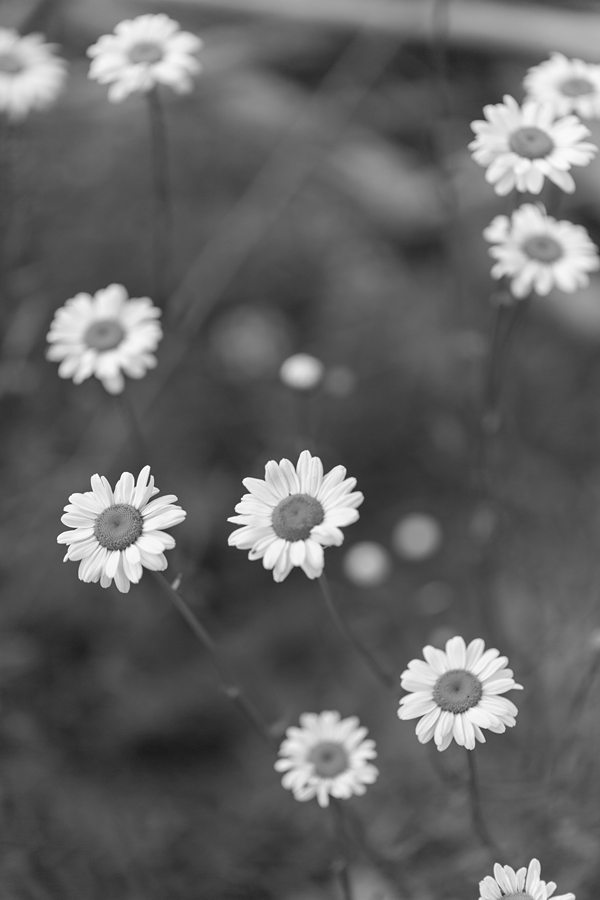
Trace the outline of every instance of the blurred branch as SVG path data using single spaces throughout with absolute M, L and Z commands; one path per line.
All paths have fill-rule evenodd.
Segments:
M 600 47 L 597 38 L 600 27 L 600 15 L 594 12 L 578 12 L 571 9 L 551 9 L 540 3 L 506 4 L 484 0 L 453 0 L 449 19 L 449 43 L 478 48 L 509 49 L 546 57 L 551 49 L 593 60 L 600 59 Z M 163 1 L 159 4 L 162 10 L 169 5 L 190 7 L 221 12 L 278 18 L 309 25 L 367 30 L 401 38 L 426 40 L 430 38 L 435 0 L 315 0 L 171 0 L 170 5 Z
M 55 12 L 59 4 L 60 0 L 38 0 L 38 2 L 34 3 L 25 15 L 21 21 L 19 29 L 21 34 L 25 34 L 38 31 L 44 31 L 47 23 Z

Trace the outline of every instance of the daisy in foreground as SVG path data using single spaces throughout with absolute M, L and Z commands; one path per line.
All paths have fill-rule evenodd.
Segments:
M 489 250 L 490 254 L 496 261 L 490 272 L 494 278 L 509 277 L 512 295 L 522 299 L 532 291 L 545 296 L 554 286 L 565 292 L 572 292 L 587 285 L 589 281 L 589 272 L 597 270 L 600 266 L 597 248 L 590 239 L 585 229 L 568 221 L 559 221 L 547 215 L 543 207 L 532 204 L 524 204 L 509 216 L 498 215 L 483 232 L 485 239 L 493 245 Z
M 600 65 L 587 63 L 579 59 L 570 59 L 560 53 L 553 53 L 549 59 L 536 66 L 529 69 L 523 83 L 529 98 L 539 102 L 551 103 L 557 115 L 576 114 L 583 118 L 600 118 Z
M 561 895 L 554 895 L 557 885 L 553 882 L 545 882 L 540 879 L 540 862 L 536 859 L 532 859 L 527 867 L 523 867 L 515 871 L 511 866 L 495 864 L 494 869 L 494 877 L 488 875 L 479 883 L 480 896 L 479 900 L 500 900 L 505 897 L 509 900 L 547 900 L 551 897 L 555 900 L 575 900 L 575 895 L 571 892 Z
M 569 171 L 572 166 L 585 166 L 590 162 L 597 150 L 595 145 L 584 140 L 591 132 L 573 115 L 557 118 L 551 104 L 526 101 L 521 108 L 513 97 L 506 95 L 502 103 L 484 106 L 485 120 L 474 121 L 471 126 L 477 137 L 468 145 L 477 164 L 488 168 L 485 177 L 487 182 L 493 184 L 497 195 L 507 195 L 511 190 L 540 194 L 546 177 L 565 192 L 573 193 L 576 185 Z
M 163 530 L 182 523 L 187 513 L 175 503 L 177 496 L 169 495 L 150 500 L 158 491 L 150 474 L 150 466 L 145 466 L 140 472 L 136 481 L 131 473 L 123 472 L 113 491 L 107 479 L 96 474 L 91 477 L 91 491 L 71 495 L 60 522 L 71 529 L 58 535 L 56 542 L 69 545 L 64 560 L 80 561 L 78 576 L 84 582 L 99 582 L 106 589 L 114 580 L 119 591 L 127 594 L 131 582 L 136 583 L 141 579 L 143 567 L 155 571 L 163 571 L 168 566 L 164 551 L 175 547 L 175 540 Z
M 22 36 L 12 29 L 0 28 L 0 112 L 14 120 L 23 119 L 33 110 L 47 108 L 55 101 L 60 92 L 66 77 L 66 62 L 56 55 L 54 46 L 46 43 L 41 35 L 33 34 Z
M 178 23 L 164 14 L 145 14 L 131 20 L 124 20 L 117 25 L 113 34 L 101 36 L 87 51 L 92 60 L 88 76 L 102 84 L 110 84 L 108 98 L 114 102 L 120 102 L 132 93 L 145 93 L 160 85 L 165 85 L 180 94 L 189 93 L 193 87 L 193 78 L 202 70 L 198 55 L 203 42 L 193 34 L 180 30 Z
M 285 739 L 281 745 L 275 767 L 278 772 L 283 772 L 282 785 L 293 793 L 296 800 L 305 801 L 315 797 L 321 807 L 328 807 L 330 797 L 344 799 L 365 793 L 367 785 L 374 783 L 378 776 L 378 769 L 368 761 L 377 757 L 374 740 L 366 739 L 367 729 L 360 726 L 359 721 L 356 717 L 341 719 L 339 712 L 327 711 L 320 714 L 304 713 L 300 718 L 301 727 L 291 727 L 287 729 Z
M 112 284 L 93 295 L 81 293 L 70 299 L 55 313 L 47 338 L 49 345 L 47 359 L 60 363 L 58 373 L 61 378 L 72 378 L 77 385 L 93 375 L 98 378 L 109 393 L 116 394 L 123 392 L 125 384 L 123 373 L 132 378 L 142 378 L 148 370 L 156 366 L 154 353 L 162 336 L 162 330 L 158 319 L 162 313 L 149 298 L 129 298 L 125 288 L 118 284 Z
M 296 467 L 287 459 L 266 462 L 265 479 L 245 478 L 242 482 L 249 492 L 243 496 L 235 508 L 237 514 L 227 520 L 241 526 L 229 535 L 228 545 L 249 551 L 249 559 L 254 560 L 262 558 L 264 569 L 273 570 L 274 581 L 282 582 L 294 566 L 300 566 L 310 579 L 318 578 L 322 574 L 324 566 L 323 547 L 343 544 L 342 528 L 355 522 L 359 517 L 357 510 L 364 498 L 362 493 L 354 490 L 356 478 L 346 478 L 346 469 L 339 464 L 324 476 L 322 461 L 305 450 L 300 454 Z
M 482 639 L 476 638 L 466 646 L 463 638 L 457 635 L 446 642 L 445 651 L 428 646 L 423 649 L 424 660 L 412 660 L 401 676 L 401 686 L 410 693 L 401 699 L 397 715 L 401 720 L 420 719 L 415 730 L 419 743 L 426 743 L 433 738 L 439 752 L 447 749 L 452 740 L 469 750 L 474 750 L 477 741 L 484 742 L 483 728 L 500 734 L 514 725 L 518 710 L 512 702 L 498 695 L 523 687 L 514 681 L 512 669 L 506 668 L 508 660 L 495 649 L 484 651 L 485 645 Z

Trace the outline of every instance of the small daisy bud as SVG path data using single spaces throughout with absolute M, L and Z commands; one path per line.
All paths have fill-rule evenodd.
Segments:
M 303 353 L 298 353 L 287 358 L 283 363 L 280 369 L 280 377 L 283 384 L 292 389 L 303 391 L 314 389 L 319 385 L 323 378 L 324 372 L 324 367 L 322 362 L 313 356 Z
M 424 513 L 413 513 L 400 520 L 394 529 L 392 536 L 392 544 L 398 555 L 408 560 L 415 561 L 423 560 L 433 555 L 438 550 L 442 540 L 442 534 L 440 526 L 434 518 Z
M 343 569 L 346 576 L 350 581 L 361 587 L 368 587 L 380 585 L 389 577 L 392 568 L 389 554 L 382 545 L 374 542 L 360 542 L 349 548 L 343 559 Z

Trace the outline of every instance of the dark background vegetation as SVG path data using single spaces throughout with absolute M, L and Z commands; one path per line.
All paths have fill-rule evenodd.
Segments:
M 597 683 L 600 465 L 600 301 L 597 278 L 585 293 L 533 302 L 507 356 L 504 383 L 504 427 L 491 453 L 492 492 L 486 497 L 472 489 L 479 400 L 491 317 L 489 262 L 480 231 L 503 207 L 468 156 L 469 122 L 508 91 L 519 97 L 524 70 L 560 47 L 544 35 L 548 4 L 527 7 L 531 28 L 501 38 L 484 3 L 470 4 L 489 25 L 477 39 L 452 30 L 443 88 L 427 28 L 369 29 L 370 1 L 365 0 L 363 30 L 348 20 L 331 25 L 277 16 L 219 12 L 217 3 L 73 2 L 46 5 L 38 25 L 69 59 L 68 87 L 55 108 L 25 122 L 12 164 L 4 145 L 2 161 L 17 197 L 2 289 L 0 604 L 0 897 L 4 900 L 280 900 L 332 897 L 330 820 L 314 803 L 300 804 L 282 789 L 270 755 L 222 695 L 208 661 L 149 572 L 128 596 L 81 582 L 55 542 L 62 506 L 97 471 L 112 479 L 149 461 L 162 491 L 176 493 L 187 512 L 168 571 L 183 574 L 183 591 L 264 713 L 283 729 L 306 710 L 358 714 L 378 744 L 380 780 L 352 806 L 384 861 L 381 875 L 357 853 L 353 875 L 356 898 L 472 898 L 493 861 L 471 832 L 465 789 L 465 755 L 454 746 L 440 757 L 417 743 L 412 724 L 397 721 L 396 707 L 332 630 L 315 586 L 296 569 L 282 586 L 227 544 L 228 523 L 245 475 L 261 476 L 266 459 L 295 455 L 305 443 L 330 467 L 343 463 L 366 496 L 359 523 L 346 530 L 346 544 L 326 553 L 327 574 L 350 623 L 398 675 L 427 641 L 439 644 L 454 633 L 483 637 L 508 655 L 524 690 L 516 729 L 477 749 L 487 819 L 509 863 L 516 867 L 539 855 L 545 876 L 584 900 L 596 897 L 600 886 Z M 76 388 L 44 360 L 45 336 L 54 310 L 75 293 L 122 281 L 133 296 L 151 294 L 148 122 L 142 97 L 109 105 L 104 89 L 87 79 L 86 47 L 122 17 L 165 10 L 205 40 L 206 71 L 190 97 L 165 96 L 175 199 L 177 271 L 184 280 L 166 314 L 157 370 L 127 388 L 152 455 L 142 459 L 119 405 L 94 380 Z M 443 530 L 441 549 L 422 563 L 399 559 L 385 585 L 364 591 L 345 580 L 340 561 L 357 540 L 377 540 L 389 549 L 394 524 L 413 510 L 432 514 Z M 306 409 L 277 382 L 279 364 L 300 349 L 352 374 L 347 390 L 330 378 L 312 401 L 313 434 L 305 435 Z M 560 209 L 600 239 L 600 162 L 577 174 L 578 190 Z M 573 3 L 563 3 L 565 50 L 589 39 Z M 0 25 L 16 25 L 30 6 L 22 1 L 0 3 Z

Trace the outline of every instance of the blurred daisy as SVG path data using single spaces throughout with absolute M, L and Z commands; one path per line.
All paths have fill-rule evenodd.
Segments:
M 363 494 L 354 490 L 356 478 L 346 478 L 346 469 L 339 464 L 324 476 L 322 461 L 305 450 L 300 454 L 296 467 L 287 459 L 269 461 L 265 468 L 265 479 L 245 478 L 242 482 L 250 493 L 244 495 L 234 509 L 238 513 L 227 520 L 241 526 L 229 535 L 228 544 L 249 551 L 249 559 L 254 560 L 262 558 L 264 569 L 273 570 L 274 581 L 282 582 L 294 566 L 300 566 L 309 578 L 314 579 L 322 574 L 324 563 L 323 547 L 343 544 L 342 528 L 355 522 L 360 517 L 356 509 L 364 500 Z
M 530 68 L 524 80 L 524 87 L 529 99 L 551 104 L 557 115 L 576 114 L 583 118 L 598 118 L 600 114 L 600 65 L 587 63 L 579 59 L 570 59 L 560 53 L 554 52 L 549 59 L 534 67 Z
M 367 729 L 360 726 L 359 721 L 356 717 L 341 719 L 339 712 L 327 711 L 320 714 L 306 713 L 300 716 L 301 727 L 291 727 L 287 729 L 286 738 L 281 745 L 275 767 L 278 772 L 283 772 L 282 785 L 293 793 L 296 800 L 305 801 L 315 797 L 321 807 L 328 807 L 330 797 L 342 799 L 365 794 L 366 786 L 375 782 L 378 776 L 378 769 L 368 761 L 377 757 L 374 740 L 366 739 Z
M 325 369 L 323 363 L 311 354 L 299 353 L 286 358 L 280 368 L 280 378 L 283 384 L 292 389 L 306 391 L 316 388 L 322 381 Z
M 389 554 L 383 546 L 375 542 L 365 541 L 353 545 L 346 553 L 343 560 L 343 569 L 346 576 L 354 584 L 364 587 L 370 587 L 379 585 L 386 581 L 392 570 L 392 566 Z
M 77 385 L 94 374 L 110 394 L 117 394 L 123 391 L 125 384 L 123 373 L 132 378 L 140 378 L 156 365 L 155 351 L 162 336 L 162 330 L 158 319 L 162 312 L 147 298 L 129 298 L 126 290 L 122 285 L 112 284 L 93 295 L 81 293 L 70 299 L 55 313 L 47 338 L 49 345 L 47 359 L 60 363 L 58 373 L 61 378 L 72 378 Z
M 559 221 L 547 215 L 543 207 L 532 204 L 524 204 L 509 216 L 498 215 L 483 232 L 485 239 L 491 243 L 490 254 L 496 261 L 491 270 L 492 277 L 499 279 L 505 276 L 510 280 L 511 293 L 518 298 L 526 297 L 532 290 L 541 295 L 547 295 L 554 286 L 565 292 L 572 292 L 587 285 L 589 281 L 589 272 L 597 270 L 600 266 L 597 249 L 590 239 L 585 229 L 568 221 Z
M 446 642 L 445 651 L 428 646 L 423 649 L 424 660 L 412 660 L 401 676 L 401 686 L 410 693 L 401 699 L 397 715 L 401 720 L 420 719 L 416 729 L 417 738 L 422 744 L 434 739 L 438 751 L 446 750 L 453 739 L 460 745 L 472 751 L 477 741 L 485 742 L 482 727 L 498 734 L 515 725 L 518 710 L 512 702 L 498 695 L 523 686 L 515 683 L 512 670 L 506 667 L 508 660 L 495 649 L 484 650 L 485 644 L 479 637 L 466 646 L 462 637 L 456 636 Z
M 55 46 L 44 42 L 43 36 L 36 34 L 22 36 L 12 29 L 0 28 L 0 113 L 6 114 L 8 118 L 16 120 L 25 118 L 31 110 L 47 108 L 55 101 L 60 92 L 66 77 L 66 62 L 55 54 Z
M 200 72 L 201 66 L 198 55 L 203 43 L 197 36 L 180 30 L 178 23 L 164 14 L 145 14 L 131 20 L 124 20 L 117 25 L 113 34 L 101 36 L 95 44 L 88 48 L 87 53 L 92 59 L 88 77 L 101 83 L 110 85 L 108 95 L 111 101 L 120 102 L 132 93 L 147 92 L 159 85 L 164 85 L 181 94 L 191 92 L 193 85 L 193 77 Z
M 186 511 L 174 504 L 177 498 L 174 494 L 150 500 L 158 492 L 148 466 L 144 466 L 135 481 L 131 473 L 123 472 L 113 491 L 107 479 L 96 474 L 91 477 L 91 491 L 71 495 L 60 521 L 71 529 L 58 535 L 56 542 L 69 545 L 64 560 L 80 561 L 78 576 L 84 582 L 99 582 L 103 588 L 108 588 L 114 579 L 118 590 L 124 593 L 129 592 L 130 582 L 139 583 L 144 567 L 154 571 L 162 571 L 168 566 L 164 551 L 175 547 L 175 540 L 163 530 L 181 523 L 186 518 Z
M 572 166 L 583 166 L 588 164 L 598 149 L 594 144 L 583 140 L 591 133 L 574 115 L 557 118 L 551 104 L 526 101 L 521 108 L 513 97 L 506 95 L 503 103 L 484 106 L 485 120 L 474 121 L 471 126 L 477 137 L 468 145 L 477 164 L 488 168 L 485 177 L 499 195 L 506 195 L 512 190 L 539 194 L 546 177 L 565 192 L 574 192 L 575 183 L 569 171 Z
M 501 900 L 501 898 L 529 900 L 547 900 L 551 897 L 555 900 L 575 900 L 575 895 L 571 892 L 561 895 L 554 895 L 557 885 L 553 882 L 545 882 L 540 879 L 540 862 L 536 859 L 532 859 L 527 867 L 522 867 L 516 871 L 510 866 L 502 866 L 496 863 L 494 867 L 494 877 L 488 875 L 479 883 L 480 896 L 479 900 Z

